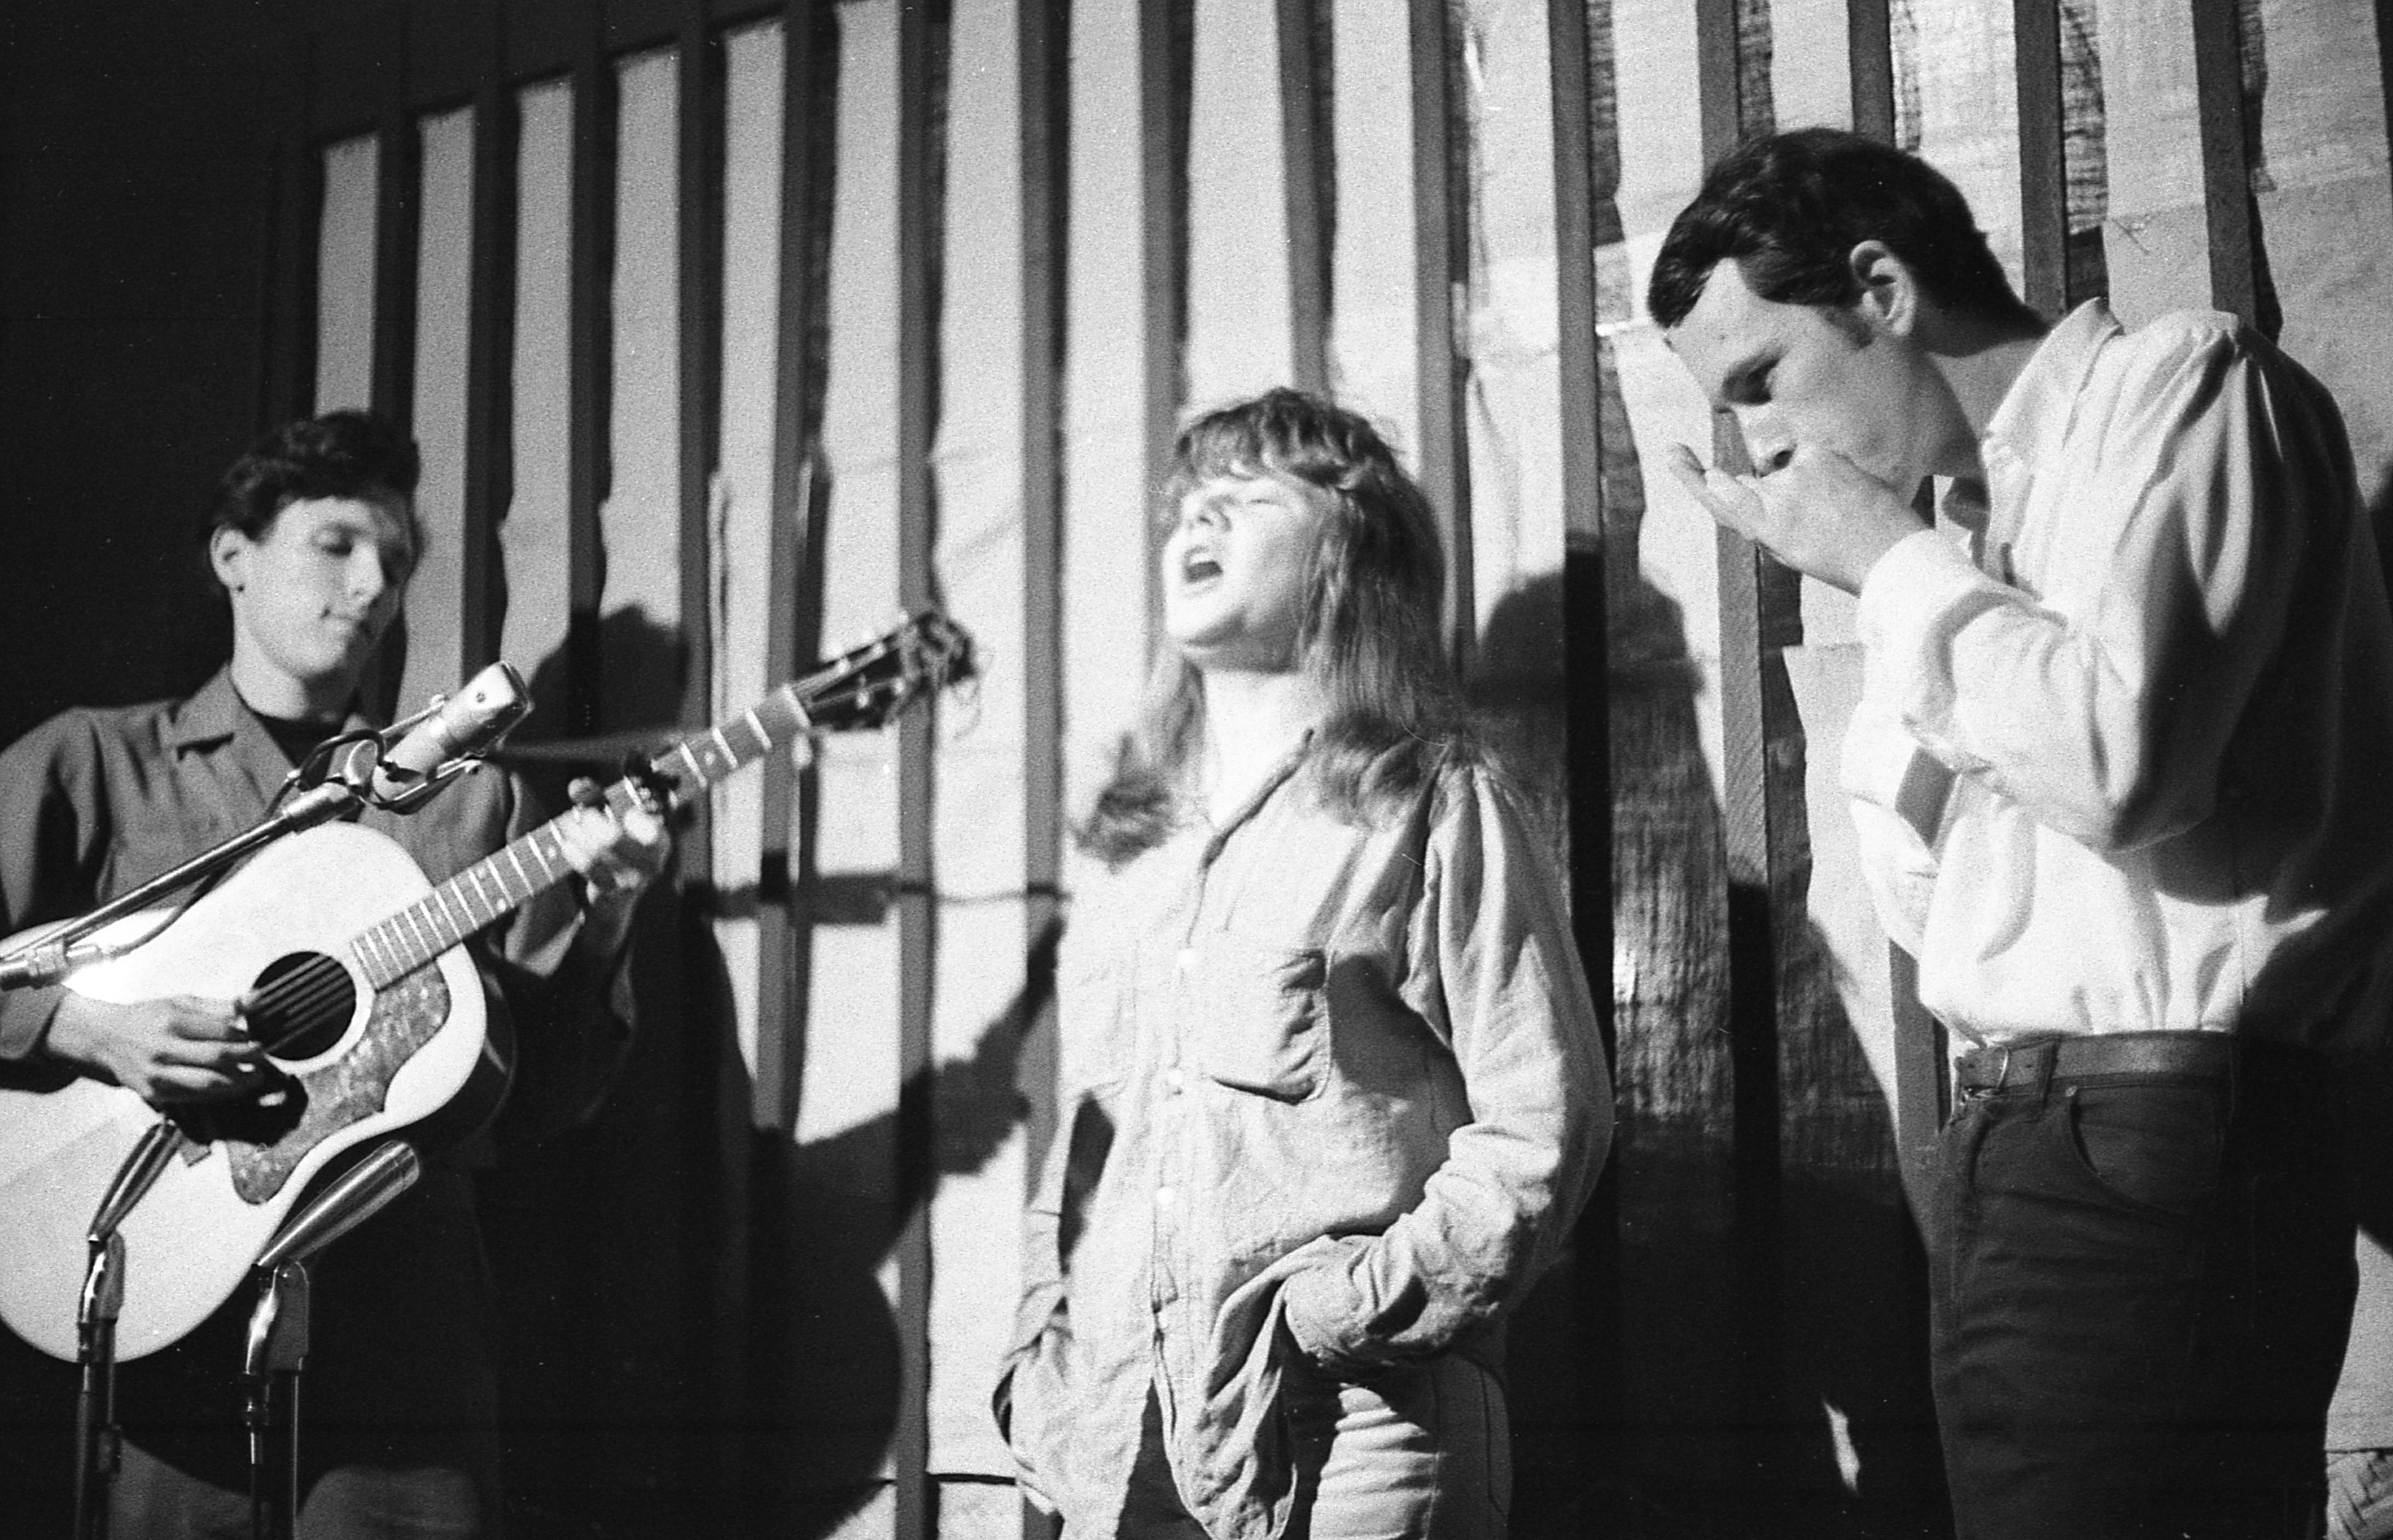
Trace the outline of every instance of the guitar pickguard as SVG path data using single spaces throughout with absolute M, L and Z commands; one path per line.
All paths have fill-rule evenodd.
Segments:
M 327 1138 L 386 1108 L 388 1088 L 397 1073 L 447 1022 L 451 1003 L 448 986 L 438 967 L 427 963 L 374 995 L 362 1038 L 336 1060 L 297 1079 L 305 1108 L 295 1125 L 268 1143 L 231 1138 L 220 1139 L 230 1157 L 233 1190 L 243 1201 L 255 1205 L 268 1202 L 280 1193 L 302 1159 Z

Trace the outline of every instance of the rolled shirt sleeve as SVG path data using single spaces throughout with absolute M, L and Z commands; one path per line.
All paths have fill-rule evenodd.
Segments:
M 2082 462 L 2033 489 L 2055 542 L 2033 592 L 1995 581 L 1944 535 L 1922 531 L 1888 553 L 1862 587 L 1857 621 L 1869 660 L 1864 691 L 1940 761 L 2097 852 L 2135 848 L 2182 831 L 2214 811 L 2221 754 L 2274 647 L 2300 566 L 2305 521 L 2287 513 L 2335 489 L 2315 483 L 2299 418 L 2308 411 L 2300 382 L 2277 378 L 2223 326 L 2179 329 L 2164 346 L 2139 350 L 2116 387 L 2123 409 L 2096 440 L 2073 449 Z M 1989 477 L 2024 476 L 1997 437 L 1988 443 Z

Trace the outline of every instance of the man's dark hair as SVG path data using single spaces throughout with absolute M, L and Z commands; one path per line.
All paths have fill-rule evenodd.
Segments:
M 1671 329 L 1686 320 L 1718 263 L 1736 258 L 1746 283 L 1760 299 L 1785 304 L 1849 307 L 1863 296 L 1849 256 L 1863 241 L 1880 240 L 1907 264 L 1924 292 L 1946 308 L 1999 323 L 2043 323 L 2014 294 L 1964 197 L 1949 179 L 1917 157 L 1861 136 L 1831 128 L 1808 128 L 1746 140 L 1711 168 L 1696 198 L 1676 218 L 1657 257 L 1648 287 L 1647 307 L 1657 324 Z
M 289 423 L 259 439 L 223 475 L 208 533 L 228 527 L 261 540 L 282 508 L 294 501 L 389 494 L 411 499 L 421 476 L 421 456 L 413 438 L 390 420 L 364 411 L 339 411 Z

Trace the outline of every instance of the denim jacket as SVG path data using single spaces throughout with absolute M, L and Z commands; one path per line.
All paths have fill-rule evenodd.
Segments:
M 1271 1540 L 1285 1531 L 1292 1485 L 1282 1398 L 1292 1360 L 1339 1377 L 1453 1351 L 1500 1370 L 1499 1318 L 1554 1257 L 1601 1168 L 1611 1132 L 1610 1084 L 1596 1017 L 1550 865 L 1513 799 L 1484 767 L 1449 764 L 1405 805 L 1362 828 L 1323 806 L 1300 752 L 1223 829 L 1196 822 L 1078 894 L 1059 963 L 1060 1117 L 1028 1227 L 1018 1342 L 998 1396 L 1026 1485 L 1087 1533 L 1105 1533 L 1121 1506 L 1151 1390 L 1182 1500 L 1217 1540 Z

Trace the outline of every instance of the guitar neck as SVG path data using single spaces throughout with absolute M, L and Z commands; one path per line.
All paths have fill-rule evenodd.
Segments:
M 352 952 L 373 988 L 384 988 L 573 874 L 559 819 L 545 823 L 432 889 L 425 896 L 361 933 L 352 943 Z M 649 777 L 671 784 L 673 806 L 793 739 L 811 725 L 801 682 L 783 686 L 740 716 L 677 744 L 648 761 Z M 606 789 L 606 805 L 619 816 L 641 803 L 645 790 L 638 777 L 626 777 Z

